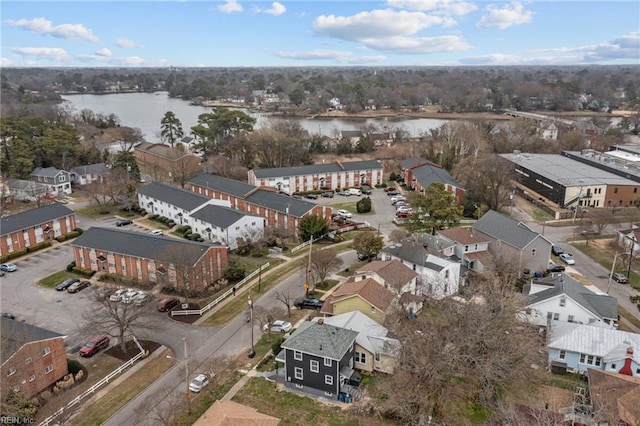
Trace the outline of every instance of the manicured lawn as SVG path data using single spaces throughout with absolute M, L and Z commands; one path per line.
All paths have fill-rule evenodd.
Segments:
M 343 209 L 348 211 L 354 214 L 374 214 L 375 212 L 373 204 L 372 205 L 371 211 L 367 213 L 358 213 L 357 210 L 356 205 L 360 198 L 357 198 L 359 199 L 352 202 L 346 202 L 329 204 L 328 207 L 330 207 L 335 210 L 338 210 Z
M 81 276 L 64 270 L 55 273 L 43 278 L 36 283 L 43 287 L 49 288 L 53 288 L 59 284 L 66 279 L 71 278 L 84 278 Z
M 90 205 L 76 210 L 75 212 L 79 215 L 85 216 L 94 219 L 98 219 L 103 218 L 106 216 L 113 215 L 118 212 L 118 208 L 112 204 L 106 205 L 104 211 L 101 211 L 100 206 L 93 204 L 95 205 Z

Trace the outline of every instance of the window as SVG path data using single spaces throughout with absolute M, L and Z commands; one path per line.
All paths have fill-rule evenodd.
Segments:
M 559 321 L 559 313 L 554 313 L 553 315 L 553 319 L 557 321 L 558 319 Z
M 320 372 L 319 371 L 319 362 L 315 360 L 310 360 L 310 371 L 316 373 Z
M 294 374 L 295 378 L 299 380 L 303 380 L 303 369 L 299 367 L 295 367 L 294 370 Z
M 27 357 L 25 360 L 25 363 L 28 364 L 32 362 L 32 358 L 31 357 Z
M 16 369 L 14 368 L 9 368 L 8 373 L 7 371 L 7 376 L 11 376 L 15 374 L 16 373 Z
M 618 188 L 614 188 L 614 194 L 617 194 L 618 192 Z
M 294 358 L 295 360 L 302 361 L 303 357 L 302 358 L 302 353 L 298 351 L 294 351 Z
M 580 361 L 578 362 L 582 363 L 585 363 L 586 355 L 584 354 L 580 354 Z
M 566 357 L 566 351 L 564 350 L 560 350 L 558 358 L 561 359 L 565 359 Z
M 356 351 L 355 354 L 355 361 L 361 363 L 366 363 L 366 355 L 365 353 L 361 353 Z
M 553 315 L 553 313 L 552 312 L 548 312 L 547 315 L 547 320 L 551 320 Z
M 560 306 L 563 307 L 566 305 L 566 299 L 565 297 L 561 297 L 560 300 Z
M 36 378 L 36 376 L 35 375 L 31 375 L 29 378 L 29 382 L 33 382 Z
M 596 357 L 595 360 L 595 366 L 600 366 L 601 364 L 601 359 L 600 357 Z
M 53 371 L 54 368 L 52 364 L 48 365 L 45 369 L 45 373 L 47 374 Z
M 328 358 L 324 358 L 324 366 L 328 366 L 331 367 L 332 365 L 332 360 Z
M 325 375 L 325 384 L 329 385 L 333 385 L 333 376 L 329 375 Z
M 381 360 L 381 356 L 380 353 L 376 353 L 374 356 L 375 361 L 379 362 Z
M 574 323 L 574 315 L 569 315 L 568 318 L 568 322 L 572 323 L 573 321 Z
M 42 355 L 43 357 L 49 354 L 50 354 L 51 350 L 50 352 L 50 347 L 45 347 L 42 352 Z
M 531 251 L 531 255 L 532 257 L 536 256 L 537 250 L 536 248 L 532 248 Z
M 15 385 L 13 388 L 14 393 L 15 392 L 19 392 L 20 391 L 20 387 L 19 385 Z
M 469 246 L 467 245 L 465 245 L 465 250 L 463 251 L 468 252 L 469 250 Z
M 610 367 L 612 370 L 616 370 L 616 366 L 618 366 L 614 363 L 613 364 L 612 363 Z
M 66 178 L 64 174 L 61 174 L 59 178 L 60 183 L 61 182 L 63 182 L 67 179 Z
M 588 355 L 587 358 L 587 364 L 592 365 L 594 361 L 594 359 L 593 355 Z

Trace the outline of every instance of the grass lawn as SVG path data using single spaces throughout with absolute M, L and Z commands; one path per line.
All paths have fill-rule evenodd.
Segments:
M 169 229 L 169 227 L 162 223 L 157 221 L 155 221 L 148 219 L 143 219 L 138 221 L 137 222 L 137 223 L 143 226 L 153 229 L 158 229 L 165 230 Z M 181 238 L 182 238 L 182 235 L 177 235 Z
M 86 408 L 73 424 L 77 426 L 82 426 L 99 425 L 114 414 L 122 407 L 167 371 L 173 364 L 174 360 L 166 358 L 166 355 L 171 355 L 171 351 L 166 349 L 155 359 L 145 365 L 94 403 Z
M 624 308 L 619 305 L 618 306 L 618 313 L 627 320 L 637 327 L 640 328 L 640 320 L 638 319 L 632 314 Z M 622 327 L 625 324 L 621 324 Z
M 87 206 L 76 210 L 75 212 L 79 215 L 85 216 L 94 219 L 99 219 L 111 215 L 118 213 L 119 209 L 111 203 L 110 203 L 105 206 L 104 212 L 103 213 L 97 204 Z
M 369 263 L 368 261 L 364 261 L 362 262 L 358 262 L 335 273 L 338 275 L 346 277 L 353 275 L 353 272 L 357 270 L 359 268 Z
M 325 292 L 336 286 L 339 282 L 338 280 L 328 279 L 324 283 L 316 285 L 316 289 Z
M 36 283 L 43 287 L 49 288 L 53 288 L 59 284 L 66 279 L 71 278 L 82 278 L 86 279 L 86 277 L 62 270 L 43 278 Z

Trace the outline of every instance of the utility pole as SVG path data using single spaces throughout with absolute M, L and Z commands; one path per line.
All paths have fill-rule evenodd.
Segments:
M 185 360 L 185 367 L 186 391 L 186 397 L 188 414 L 191 415 L 191 395 L 189 387 L 189 361 L 187 343 L 186 337 L 183 337 L 184 348 Z
M 309 293 L 311 274 L 311 251 L 313 240 L 313 234 L 310 238 L 309 243 L 309 255 L 306 273 L 304 288 L 305 290 L 305 297 L 309 297 Z
M 630 279 L 631 268 L 633 256 L 634 248 L 635 244 L 635 234 L 632 234 L 634 237 L 631 238 L 631 243 L 629 255 L 629 261 L 627 271 L 627 279 Z
M 251 347 L 249 352 L 248 353 L 248 357 L 251 358 L 255 357 L 254 342 L 254 326 L 253 317 L 254 319 L 253 312 L 253 301 L 250 293 L 248 296 L 248 304 L 250 309 L 250 313 L 251 335 Z

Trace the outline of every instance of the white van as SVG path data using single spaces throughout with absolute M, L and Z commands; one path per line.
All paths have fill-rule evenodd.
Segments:
M 360 196 L 362 195 L 362 191 L 360 189 L 354 188 L 349 188 L 347 192 L 351 195 L 354 196 Z

